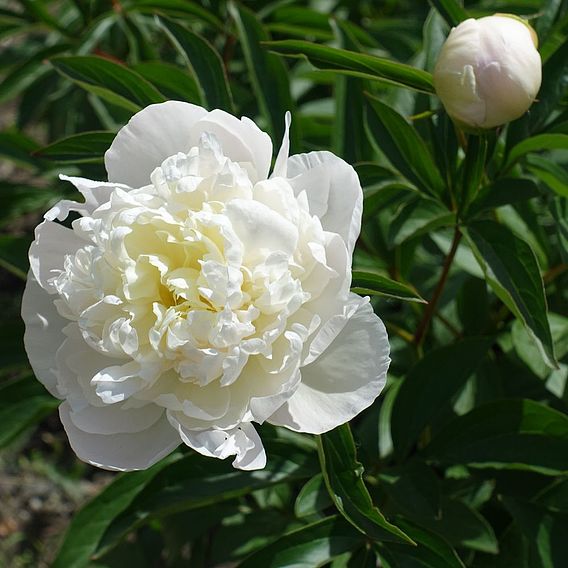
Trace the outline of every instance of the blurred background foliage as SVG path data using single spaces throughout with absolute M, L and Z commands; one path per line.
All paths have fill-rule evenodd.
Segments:
M 568 567 L 568 308 L 568 2 L 561 0 L 431 0 L 339 0 L 226 2 L 222 0 L 5 0 L 0 7 L 0 305 L 3 314 L 0 332 L 0 565 L 75 567 L 235 566 L 430 567 Z M 292 111 L 292 152 L 330 149 L 357 167 L 365 193 L 364 223 L 354 260 L 354 290 L 370 294 L 391 335 L 393 362 L 384 394 L 351 424 L 320 437 L 301 436 L 268 426 L 260 428 L 268 450 L 268 468 L 258 472 L 234 471 L 229 464 L 180 450 L 147 471 L 118 475 L 97 471 L 74 458 L 57 418 L 56 403 L 33 378 L 23 350 L 19 305 L 28 266 L 27 249 L 42 212 L 59 199 L 75 197 L 70 185 L 58 181 L 58 173 L 105 179 L 102 156 L 118 128 L 143 106 L 169 99 L 178 99 L 251 117 L 278 142 L 284 130 L 284 111 Z M 451 24 L 496 12 L 510 12 L 529 18 L 539 35 L 544 66 L 543 87 L 530 113 L 504 128 L 479 138 L 456 131 L 432 94 L 431 70 Z

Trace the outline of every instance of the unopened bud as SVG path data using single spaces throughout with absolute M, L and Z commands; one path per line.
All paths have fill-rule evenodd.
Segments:
M 516 16 L 498 14 L 478 19 L 468 19 L 452 29 L 440 53 L 434 72 L 434 83 L 436 91 L 450 117 L 459 125 L 468 129 L 489 129 L 512 121 L 524 114 L 535 99 L 541 84 L 541 59 L 537 49 L 537 36 L 531 26 Z

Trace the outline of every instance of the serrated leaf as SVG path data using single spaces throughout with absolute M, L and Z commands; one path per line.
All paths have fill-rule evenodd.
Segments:
M 384 276 L 371 272 L 357 271 L 353 271 L 351 288 L 353 292 L 363 295 L 379 295 L 409 301 L 427 303 L 413 288 Z
M 568 472 L 568 416 L 531 400 L 503 400 L 478 406 L 468 413 L 455 419 L 439 432 L 424 452 L 425 457 L 446 464 L 466 464 L 472 467 L 506 469 L 522 469 L 549 475 L 560 475 Z
M 165 99 L 157 89 L 139 75 L 127 67 L 103 58 L 94 56 L 59 56 L 50 60 L 58 72 L 72 80 L 84 89 L 97 95 L 107 101 L 131 111 L 136 112 L 148 105 L 165 101 Z
M 492 221 L 479 221 L 469 225 L 464 231 L 478 262 L 485 273 L 486 279 L 497 295 L 526 327 L 538 347 L 545 362 L 553 368 L 557 366 L 552 338 L 547 317 L 547 307 L 543 284 L 536 256 L 528 243 L 504 226 Z
M 402 531 L 398 527 L 387 521 L 374 504 L 362 478 L 363 470 L 362 464 L 357 461 L 354 441 L 348 423 L 318 437 L 318 453 L 324 479 L 330 495 L 337 508 L 350 523 L 367 536 L 373 540 L 412 543 L 411 539 Z
M 407 454 L 424 428 L 436 418 L 442 406 L 449 404 L 481 362 L 492 341 L 490 338 L 468 338 L 457 343 L 430 351 L 412 368 L 400 387 L 392 409 L 391 424 L 391 435 L 393 439 L 395 453 L 402 458 Z
M 60 162 L 86 163 L 91 162 L 102 162 L 104 153 L 110 146 L 116 134 L 112 132 L 102 131 L 95 131 L 76 134 L 56 141 L 34 152 L 34 154 L 40 157 Z
M 383 103 L 375 99 L 369 99 L 366 115 L 366 124 L 369 136 L 379 150 L 383 152 L 396 169 L 421 191 L 426 194 L 432 196 L 440 195 L 444 189 L 444 182 L 424 142 L 415 129 L 399 114 L 395 110 Z
M 182 56 L 192 76 L 196 81 L 201 94 L 202 105 L 211 110 L 218 108 L 231 112 L 234 107 L 226 73 L 223 63 L 218 53 L 206 39 L 173 20 L 161 17 L 156 19 L 160 26 L 165 30 L 173 44 Z
M 306 56 L 315 65 L 320 68 L 349 71 L 362 74 L 366 78 L 373 80 L 391 83 L 407 87 L 427 93 L 434 93 L 432 77 L 428 72 L 384 58 L 326 46 L 299 40 L 283 40 L 264 43 L 270 50 L 283 55 L 294 57 Z

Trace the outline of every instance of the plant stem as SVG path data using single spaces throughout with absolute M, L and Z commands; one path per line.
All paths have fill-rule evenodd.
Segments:
M 414 342 L 417 346 L 421 346 L 429 326 L 446 283 L 449 272 L 460 242 L 462 234 L 457 225 L 455 229 L 451 248 L 445 260 L 440 278 L 429 303 L 428 304 L 414 336 Z

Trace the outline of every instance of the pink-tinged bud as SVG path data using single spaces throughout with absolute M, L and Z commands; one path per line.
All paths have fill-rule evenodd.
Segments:
M 450 117 L 459 125 L 468 129 L 487 129 L 502 125 L 518 118 L 526 112 L 535 99 L 541 84 L 541 59 L 537 49 L 537 37 L 532 27 L 516 16 L 501 14 L 477 19 L 468 19 L 452 29 L 440 53 L 434 72 L 434 83 L 436 91 Z

